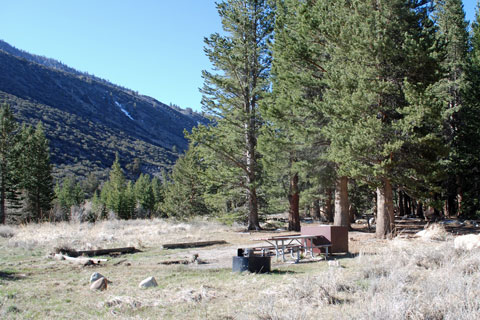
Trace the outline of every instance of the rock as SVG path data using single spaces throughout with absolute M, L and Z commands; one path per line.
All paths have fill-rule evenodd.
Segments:
M 459 236 L 455 238 L 454 242 L 454 246 L 456 250 L 459 250 L 470 251 L 474 249 L 480 248 L 480 235 L 470 234 L 467 235 Z
M 141 288 L 146 288 L 153 287 L 157 287 L 158 285 L 154 277 L 150 277 L 145 279 L 139 284 L 140 289 Z
M 107 280 L 103 277 L 93 282 L 90 287 L 91 290 L 97 290 L 102 291 L 107 289 Z
M 453 227 L 459 227 L 464 225 L 464 223 L 458 220 L 444 220 L 438 223 Z
M 416 233 L 416 235 L 424 240 L 434 240 L 443 241 L 447 239 L 448 234 L 444 226 L 439 224 L 432 224 L 425 229 L 421 231 Z
M 90 283 L 92 283 L 96 281 L 101 278 L 106 278 L 103 275 L 97 272 L 96 272 L 92 273 L 92 274 L 90 278 Z

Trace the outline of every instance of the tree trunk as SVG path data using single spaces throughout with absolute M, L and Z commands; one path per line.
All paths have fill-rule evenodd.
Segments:
M 333 222 L 333 218 L 332 195 L 332 191 L 329 187 L 329 189 L 327 189 L 327 196 L 325 206 L 325 217 L 327 222 Z
M 249 213 L 248 226 L 248 230 L 259 230 L 261 229 L 259 224 L 258 213 L 258 201 L 255 187 L 250 187 L 248 191 L 249 192 L 248 197 L 249 195 Z
M 404 199 L 404 195 L 403 191 L 399 190 L 398 193 L 398 197 L 399 211 L 399 215 L 403 217 L 405 214 Z
M 394 229 L 393 197 L 392 188 L 389 180 L 384 178 L 383 185 L 377 189 L 377 206 L 376 229 L 376 237 L 384 239 L 388 237 L 391 237 Z
M 421 202 L 417 202 L 416 211 L 416 215 L 418 218 L 422 218 L 422 220 L 425 216 L 424 215 L 423 208 L 423 204 Z
M 406 194 L 404 194 L 404 204 L 405 212 L 407 216 L 411 216 L 412 214 L 412 209 L 411 198 Z
M 249 213 L 248 230 L 260 230 L 258 215 L 258 200 L 256 190 L 257 178 L 256 171 L 257 167 L 256 158 L 256 148 L 257 142 L 255 134 L 255 118 L 252 113 L 253 108 L 247 103 L 246 111 L 250 114 L 250 119 L 245 124 L 246 155 L 246 162 L 248 174 L 247 175 L 248 191 Z
M 320 201 L 317 199 L 313 201 L 312 206 L 312 212 L 311 214 L 314 219 L 319 220 L 320 220 Z
M 299 196 L 298 179 L 298 175 L 296 172 L 290 179 L 290 187 L 288 199 L 289 201 L 289 223 L 288 230 L 293 231 L 300 231 L 299 205 Z
M 457 204 L 457 208 L 458 208 L 457 212 L 457 216 L 458 216 L 462 215 L 463 211 L 462 213 L 463 207 L 462 208 L 463 196 L 463 192 L 461 187 L 460 184 L 457 188 L 457 198 L 456 196 Z
M 348 178 L 345 176 L 338 178 L 337 181 L 335 191 L 335 207 L 334 226 L 344 226 L 350 228 L 349 202 L 348 199 Z
M 0 204 L 0 222 L 1 224 L 5 224 L 6 222 L 6 200 L 5 202 L 6 196 L 6 192 L 4 183 L 4 179 L 2 176 L 2 182 L 1 180 L 2 185 L 1 185 Z
M 357 210 L 355 206 L 351 205 L 349 207 L 349 211 L 350 223 L 355 223 L 355 221 L 357 214 Z

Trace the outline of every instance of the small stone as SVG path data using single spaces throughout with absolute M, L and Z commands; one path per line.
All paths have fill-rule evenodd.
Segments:
M 336 260 L 329 260 L 328 262 L 328 266 L 331 267 L 340 267 L 340 262 Z
M 153 276 L 148 278 L 147 278 L 142 281 L 139 285 L 140 288 L 146 288 L 153 287 L 157 287 L 158 285 L 154 277 Z
M 93 282 L 90 287 L 91 290 L 97 290 L 102 291 L 107 289 L 107 280 L 103 277 Z
M 106 278 L 103 275 L 97 272 L 96 272 L 92 273 L 92 274 L 90 278 L 90 283 L 92 283 L 96 281 L 101 278 Z

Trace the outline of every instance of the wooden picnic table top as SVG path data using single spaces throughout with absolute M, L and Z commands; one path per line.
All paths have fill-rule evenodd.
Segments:
M 292 235 L 284 235 L 274 236 L 267 238 L 262 238 L 252 239 L 255 241 L 266 241 L 285 240 L 305 239 L 316 237 L 319 235 L 308 235 L 294 234 Z

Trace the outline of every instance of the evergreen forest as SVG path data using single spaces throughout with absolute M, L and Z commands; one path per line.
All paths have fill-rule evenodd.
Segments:
M 480 29 L 478 20 L 469 26 L 460 0 L 392 0 L 360 1 L 234 0 L 218 3 L 218 12 L 222 20 L 224 33 L 211 35 L 205 39 L 205 52 L 217 72 L 204 72 L 203 109 L 214 125 L 197 127 L 189 136 L 189 149 L 177 162 L 171 174 L 164 200 L 165 213 L 183 215 L 214 214 L 245 221 L 250 229 L 260 229 L 259 216 L 274 212 L 289 212 L 289 230 L 300 230 L 300 213 L 348 227 L 357 215 L 375 215 L 377 238 L 390 237 L 395 231 L 394 215 L 416 215 L 430 220 L 442 217 L 477 217 L 480 213 L 479 195 L 480 90 Z

